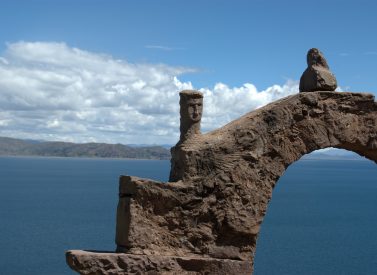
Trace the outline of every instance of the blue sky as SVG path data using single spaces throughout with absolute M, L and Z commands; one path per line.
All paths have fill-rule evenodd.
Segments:
M 95 0 L 24 0 L 1 0 L 0 5 L 0 63 L 1 67 L 0 82 L 0 131 L 5 135 L 16 137 L 74 141 L 78 142 L 95 141 L 129 143 L 174 143 L 178 137 L 177 90 L 183 88 L 201 89 L 207 97 L 203 121 L 203 131 L 209 131 L 247 112 L 278 98 L 297 92 L 297 82 L 306 66 L 306 52 L 314 46 L 322 50 L 343 91 L 356 91 L 377 92 L 377 1 L 331 1 L 195 0 L 188 1 L 178 0 L 99 1 Z

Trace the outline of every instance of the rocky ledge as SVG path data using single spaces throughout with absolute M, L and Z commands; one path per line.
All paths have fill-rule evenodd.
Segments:
M 77 272 L 84 275 L 99 274 L 109 275 L 112 274 L 146 274 L 150 275 L 155 274 L 222 274 L 246 274 L 251 274 L 252 270 L 252 266 L 251 262 L 246 261 L 228 260 L 211 258 L 197 257 L 181 257 L 171 256 L 149 255 L 140 255 L 120 253 L 102 252 L 95 252 L 80 250 L 71 250 L 66 252 L 66 260 L 68 265 Z

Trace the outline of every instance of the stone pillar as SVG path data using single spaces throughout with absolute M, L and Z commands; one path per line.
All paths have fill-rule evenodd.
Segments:
M 131 177 L 127 176 L 120 176 L 119 183 L 119 199 L 117 208 L 116 223 L 116 234 L 115 241 L 117 246 L 116 248 L 116 252 L 127 252 L 129 247 L 128 238 L 130 228 L 131 218 L 131 203 L 132 198 L 136 191 L 135 185 L 132 182 Z
M 184 143 L 192 138 L 201 134 L 200 130 L 203 107 L 203 95 L 201 92 L 193 90 L 184 90 L 179 93 L 180 95 L 180 139 L 176 146 L 171 148 L 171 169 L 170 174 L 169 181 L 174 182 L 182 179 L 182 170 L 183 170 L 181 157 L 182 147 Z
M 203 93 L 193 90 L 185 90 L 180 92 L 180 143 L 181 143 L 195 135 L 200 134 L 200 124 L 202 115 L 203 105 Z

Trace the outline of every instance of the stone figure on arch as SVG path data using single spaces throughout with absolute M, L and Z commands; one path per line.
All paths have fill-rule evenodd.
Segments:
M 193 90 L 184 90 L 179 93 L 180 97 L 180 141 L 178 142 L 183 142 L 192 136 L 200 134 L 200 125 L 202 116 L 203 106 L 203 95 L 201 92 Z

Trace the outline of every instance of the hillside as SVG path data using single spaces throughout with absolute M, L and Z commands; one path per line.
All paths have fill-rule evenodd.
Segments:
M 45 156 L 68 157 L 89 157 L 112 158 L 122 158 L 145 159 L 170 159 L 170 154 L 169 150 L 160 146 L 131 147 L 126 145 L 118 144 L 92 143 L 79 144 L 66 142 L 36 142 L 18 139 L 4 137 L 0 137 L 0 155 L 13 156 Z

